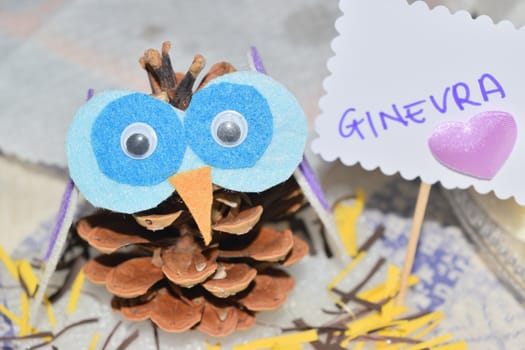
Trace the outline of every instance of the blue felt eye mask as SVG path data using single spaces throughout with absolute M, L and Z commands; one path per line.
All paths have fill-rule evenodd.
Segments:
M 252 86 L 224 82 L 219 84 L 215 84 L 194 94 L 192 101 L 184 116 L 184 123 L 187 139 L 191 148 L 203 161 L 212 166 L 224 169 L 235 169 L 254 166 L 258 159 L 262 157 L 272 139 L 273 119 L 267 100 Z M 227 143 L 229 134 L 232 141 L 232 147 Z M 237 143 L 232 140 L 243 138 L 242 142 Z
M 134 93 L 113 100 L 103 108 L 94 121 L 91 130 L 91 143 L 100 171 L 113 180 L 120 183 L 139 186 L 148 186 L 160 183 L 177 171 L 182 162 L 186 146 L 183 129 L 177 113 L 170 105 L 144 94 Z
M 153 208 L 172 194 L 174 189 L 167 179 L 177 173 L 207 166 L 211 167 L 212 181 L 218 185 L 235 191 L 258 192 L 284 181 L 292 174 L 302 158 L 307 134 L 305 117 L 295 98 L 281 85 L 267 76 L 253 72 L 236 72 L 214 79 L 204 88 L 194 94 L 188 109 L 184 112 L 148 95 L 126 91 L 111 91 L 98 94 L 80 108 L 75 116 L 68 132 L 66 148 L 71 176 L 82 193 L 93 205 L 120 212 L 131 213 Z

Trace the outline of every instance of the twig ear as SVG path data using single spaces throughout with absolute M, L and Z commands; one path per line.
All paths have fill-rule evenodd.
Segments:
M 172 44 L 168 41 L 163 42 L 161 52 L 155 49 L 149 49 L 145 51 L 139 62 L 143 69 L 147 72 L 153 96 L 171 104 L 178 109 L 185 110 L 188 106 L 191 100 L 194 90 L 194 86 L 198 76 L 204 68 L 205 64 L 205 60 L 203 56 L 198 54 L 194 57 L 193 61 L 186 73 L 177 73 L 173 71 L 171 60 L 168 52 Z M 200 89 L 207 85 L 209 81 L 222 75 L 236 71 L 234 67 L 229 63 L 225 62 L 219 62 L 211 67 L 209 71 L 204 77 L 196 90 Z

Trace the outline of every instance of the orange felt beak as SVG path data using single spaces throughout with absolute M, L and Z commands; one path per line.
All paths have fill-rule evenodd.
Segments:
M 169 179 L 170 182 L 185 203 L 193 217 L 203 237 L 205 245 L 209 244 L 212 238 L 211 233 L 211 212 L 213 197 L 213 190 L 211 178 L 211 167 L 202 167 L 173 175 Z

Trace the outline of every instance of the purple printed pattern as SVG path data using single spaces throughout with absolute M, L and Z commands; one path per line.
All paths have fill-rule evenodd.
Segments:
M 470 349 L 483 350 L 508 350 L 521 349 L 525 339 L 525 310 L 510 291 L 506 288 L 479 254 L 461 230 L 453 212 L 437 185 L 432 190 L 414 264 L 413 273 L 421 280 L 410 290 L 407 304 L 420 310 L 440 310 L 447 318 L 441 323 L 435 335 L 450 332 L 458 339 L 466 340 Z M 374 247 L 368 254 L 386 257 L 389 262 L 402 267 L 418 188 L 418 181 L 408 182 L 395 177 L 377 193 L 371 194 L 366 204 L 367 208 L 363 214 L 365 223 L 371 229 L 380 224 L 385 225 L 385 239 Z
M 433 311 L 437 309 L 445 303 L 448 297 L 452 296 L 455 287 L 458 282 L 469 269 L 470 260 L 466 253 L 457 252 L 450 249 L 449 242 L 453 242 L 458 234 L 460 234 L 459 230 L 448 230 L 428 224 L 423 230 L 419 247 L 415 259 L 413 269 L 413 273 L 420 278 L 420 282 L 415 286 L 415 292 L 411 297 L 411 303 L 421 311 Z M 404 251 L 407 243 L 407 231 L 399 233 L 398 237 L 392 237 L 392 232 L 390 232 L 382 243 L 389 250 L 399 252 Z M 406 229 L 411 228 L 407 224 Z
M 431 195 L 413 268 L 413 273 L 419 277 L 420 281 L 416 286 L 416 291 L 411 301 L 420 311 L 435 310 L 444 304 L 458 282 L 469 268 L 471 251 L 467 249 L 457 249 L 449 243 L 455 242 L 462 233 L 454 226 L 443 227 L 440 220 L 437 225 L 436 221 L 448 216 L 447 225 L 454 225 L 454 215 L 439 191 L 434 189 Z M 385 253 L 386 258 L 399 266 L 402 266 L 410 229 L 412 213 L 414 208 L 418 184 L 414 182 L 398 181 L 394 180 L 388 183 L 380 194 L 371 196 L 367 207 L 373 208 L 376 204 L 383 203 L 381 207 L 389 213 L 401 214 L 404 218 L 387 216 L 373 220 L 381 220 L 386 229 L 385 237 L 379 250 Z

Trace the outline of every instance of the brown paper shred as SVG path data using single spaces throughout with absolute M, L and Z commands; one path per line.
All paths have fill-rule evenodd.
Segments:
M 315 350 L 320 350 L 347 349 L 339 345 L 345 337 L 344 333 L 347 329 L 347 324 L 348 320 L 344 319 L 339 320 L 336 324 L 332 325 L 315 327 L 309 325 L 301 318 L 293 320 L 295 327 L 287 328 L 282 328 L 283 332 L 312 330 L 311 329 L 317 330 L 318 335 L 327 335 L 324 341 L 319 339 L 311 343 Z M 390 344 L 399 343 L 412 344 L 416 344 L 422 341 L 408 337 L 388 336 L 367 333 L 369 334 L 358 335 L 355 339 L 356 341 L 377 342 L 384 342 Z M 386 327 L 382 327 L 377 329 L 371 330 L 371 332 L 378 332 Z M 407 320 L 404 317 L 403 320 Z
M 335 316 L 332 320 L 317 326 L 308 325 L 303 319 L 297 319 L 293 321 L 294 327 L 282 328 L 282 332 L 315 330 L 320 337 L 316 340 L 311 342 L 312 347 L 317 350 L 350 349 L 360 349 L 364 347 L 374 349 L 401 349 L 407 347 L 411 349 L 420 344 L 419 349 L 437 349 L 441 346 L 457 350 L 463 350 L 467 347 L 465 342 L 449 342 L 453 335 L 447 334 L 427 340 L 423 339 L 444 317 L 440 312 L 419 312 L 411 314 L 406 314 L 406 307 L 396 305 L 394 300 L 399 288 L 399 270 L 390 264 L 385 282 L 362 292 L 371 279 L 379 273 L 385 265 L 386 259 L 382 257 L 378 259 L 363 279 L 358 282 L 348 291 L 343 291 L 338 285 L 357 266 L 368 251 L 384 234 L 384 226 L 378 226 L 372 235 L 361 246 L 358 250 L 358 258 L 345 268 L 346 273 L 340 275 L 331 281 L 328 290 L 339 297 L 333 305 L 339 309 L 335 310 L 322 309 L 324 313 Z
M 381 311 L 383 304 L 381 303 L 376 303 L 368 301 L 365 299 L 350 294 L 349 297 L 350 301 L 352 301 L 365 307 L 367 309 L 365 310 L 370 310 L 377 311 L 377 312 Z M 384 299 L 387 301 L 391 299 L 391 298 L 387 299 Z
M 346 311 L 341 309 L 335 310 L 331 310 L 324 308 L 322 308 L 321 311 L 326 314 L 333 315 L 347 315 L 347 313 Z
M 397 343 L 414 344 L 421 343 L 421 341 L 419 340 L 406 337 L 384 336 L 379 335 L 375 334 L 365 334 L 367 335 L 362 335 L 357 337 L 356 340 L 374 341 L 375 342 L 379 341 L 391 343 Z
M 359 298 L 356 297 L 356 295 L 369 281 L 380 269 L 386 262 L 386 259 L 383 257 L 378 260 L 370 271 L 361 282 L 356 285 L 353 289 L 348 292 L 344 292 L 335 287 L 331 290 L 335 293 L 339 295 L 342 302 L 345 303 L 349 302 L 351 300 L 359 302 Z
M 319 327 L 317 331 L 319 335 L 326 333 L 325 343 L 318 339 L 315 341 L 310 343 L 315 350 L 335 350 L 344 349 L 337 344 L 344 338 L 334 341 L 334 336 L 338 333 L 343 333 L 346 327 L 333 327 L 329 328 Z M 301 318 L 300 318 L 293 321 L 294 325 L 296 325 L 296 329 L 288 329 L 291 331 L 299 331 L 313 329 L 315 328 L 309 325 Z M 286 329 L 282 331 L 287 331 Z
M 283 333 L 284 332 L 293 331 L 301 331 L 315 329 L 317 330 L 319 334 L 331 332 L 342 331 L 346 330 L 346 327 L 342 326 L 335 325 L 333 326 L 323 326 L 315 327 L 310 325 L 305 322 L 303 318 L 298 318 L 292 321 L 295 326 L 296 327 L 288 328 L 282 328 Z
M 153 330 L 154 342 L 155 342 L 156 350 L 160 350 L 160 340 L 158 332 L 158 327 L 154 324 L 156 323 L 150 322 L 151 325 Z
M 420 311 L 422 312 L 418 312 L 411 315 L 405 316 L 404 315 L 403 320 L 405 320 L 409 321 L 424 317 L 425 316 L 429 315 L 432 312 L 428 311 Z
M 340 317 L 336 320 L 330 324 L 336 324 L 339 322 L 347 321 L 346 322 L 357 319 L 373 311 L 373 310 L 367 307 L 362 308 L 354 311 L 353 309 L 350 315 L 346 309 L 330 310 L 322 309 L 323 312 L 327 314 L 332 314 Z M 391 298 L 387 298 L 377 303 L 377 305 L 384 306 L 387 301 L 391 300 Z M 338 305 L 336 304 L 333 306 L 337 307 Z
M 50 344 L 51 343 L 65 333 L 70 330 L 77 327 L 84 325 L 98 322 L 99 318 L 90 318 L 82 320 L 81 320 L 68 325 L 58 332 L 54 334 L 51 335 L 51 339 L 48 341 L 43 342 L 28 348 L 26 349 L 28 350 L 32 350 L 40 348 Z
M 122 322 L 123 321 L 118 321 L 112 329 L 106 338 L 101 349 L 101 350 L 105 350 L 107 347 L 110 341 L 116 332 L 119 327 L 121 326 Z
M 383 237 L 384 235 L 385 227 L 382 225 L 378 225 L 375 230 L 373 234 L 358 248 L 358 253 L 363 252 L 367 252 L 373 244 Z
M 136 340 L 139 336 L 139 332 L 140 331 L 136 330 L 134 332 L 124 339 L 120 345 L 115 349 L 117 350 L 124 350 Z
M 77 256 L 72 263 L 68 272 L 63 282 L 55 292 L 49 296 L 49 302 L 53 303 L 57 302 L 66 292 L 70 290 L 74 282 L 77 275 L 87 261 L 83 256 Z
M 6 336 L 0 337 L 0 342 L 9 341 L 22 340 L 37 339 L 49 337 L 53 337 L 53 333 L 49 331 L 45 331 L 47 332 L 39 332 L 22 336 Z
M 315 223 L 319 225 L 319 233 L 321 237 L 323 246 L 323 250 L 325 254 L 328 258 L 332 258 L 334 255 L 329 243 L 328 242 L 326 231 L 324 226 L 320 220 L 315 220 Z

